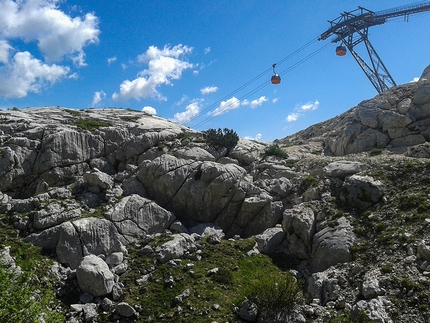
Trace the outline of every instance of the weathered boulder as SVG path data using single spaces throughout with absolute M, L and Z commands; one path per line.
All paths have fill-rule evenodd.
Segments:
M 380 180 L 376 180 L 369 176 L 353 175 L 344 180 L 343 188 L 340 197 L 343 202 L 356 207 L 360 208 L 365 209 L 379 201 L 379 200 L 384 194 L 385 189 L 384 185 Z
M 370 299 L 375 298 L 375 297 L 384 295 L 385 293 L 384 289 L 381 286 L 378 277 L 379 272 L 375 271 L 371 271 L 367 273 L 366 272 L 362 285 L 362 290 L 361 288 L 362 293 L 365 298 L 366 299 Z
M 308 259 L 310 254 L 312 243 L 312 238 L 315 232 L 315 216 L 313 210 L 305 204 L 299 204 L 301 205 L 296 205 L 291 209 L 286 209 L 283 214 L 283 220 L 282 225 L 283 229 L 288 235 L 288 240 L 289 244 L 288 249 L 291 254 L 301 259 Z
M 385 308 L 391 304 L 384 296 L 380 296 L 369 300 L 362 300 L 356 303 L 353 307 L 351 314 L 351 321 L 356 322 L 358 318 L 360 313 L 364 311 L 371 322 L 384 323 L 391 323 L 393 322 L 390 318 Z
M 135 194 L 133 194 L 124 198 L 106 213 L 106 218 L 114 222 L 116 227 L 121 235 L 130 242 L 134 242 L 148 234 L 161 233 L 171 225 L 175 221 L 175 217 L 171 212 L 166 210 L 150 200 Z
M 110 293 L 114 285 L 114 276 L 110 270 L 107 264 L 100 258 L 94 255 L 88 255 L 83 258 L 79 266 L 76 271 L 76 275 L 78 280 L 79 287 L 85 292 L 89 293 L 96 297 L 105 295 Z
M 367 165 L 359 162 L 347 161 L 334 161 L 336 162 L 331 162 L 331 163 L 324 167 L 323 172 L 324 175 L 328 177 L 333 177 L 337 178 L 344 179 L 348 176 L 350 176 L 358 173 L 362 171 L 368 167 Z
M 214 242 L 221 242 L 221 241 L 225 236 L 225 235 L 221 228 L 215 225 L 216 224 L 207 223 L 203 223 L 192 227 L 187 230 L 191 233 L 196 233 L 202 237 L 208 237 L 208 240 Z
M 121 302 L 117 304 L 115 308 L 115 312 L 119 315 L 125 317 L 131 317 L 135 315 L 136 315 L 136 310 L 126 302 Z
M 172 259 L 180 258 L 186 254 L 197 250 L 194 238 L 187 234 L 184 233 L 180 234 L 173 234 L 173 240 L 168 241 L 162 245 L 157 247 L 155 251 L 158 255 L 158 259 L 161 263 L 165 263 Z
M 257 248 L 261 253 L 269 254 L 275 252 L 279 247 L 286 237 L 286 233 L 284 231 L 281 227 L 276 227 L 272 228 L 268 228 L 262 233 L 255 236 L 255 240 Z
M 111 176 L 105 173 L 98 170 L 98 169 L 94 169 L 89 172 L 83 173 L 83 177 L 86 183 L 90 186 L 97 186 L 105 190 L 112 188 L 114 184 L 114 182 Z
M 248 236 L 259 233 L 272 226 L 278 222 L 280 216 L 276 205 L 272 203 L 273 199 L 267 192 L 252 184 L 252 178 L 247 176 L 246 170 L 235 164 L 221 164 L 213 162 L 199 162 L 181 159 L 166 154 L 151 161 L 143 161 L 137 176 L 144 186 L 149 197 L 154 199 L 159 205 L 180 215 L 182 219 L 206 223 L 214 223 L 223 229 L 228 237 L 238 234 Z
M 58 203 L 51 203 L 44 208 L 36 212 L 35 213 L 33 219 L 33 227 L 38 230 L 42 230 L 62 223 L 68 220 L 79 218 L 81 216 L 82 212 L 78 205 L 75 205 L 75 208 L 70 210 L 66 209 L 65 207 Z
M 352 260 L 351 248 L 355 240 L 351 225 L 345 217 L 341 217 L 337 221 L 338 224 L 334 227 L 328 226 L 315 234 L 313 240 L 311 263 L 310 267 L 312 272 L 318 272 L 323 271 L 334 265 Z
M 317 272 L 312 274 L 308 281 L 308 285 L 307 290 L 310 296 L 310 300 L 317 300 L 321 304 L 325 305 L 328 301 L 335 301 L 338 297 L 340 293 L 340 287 L 338 283 L 338 279 L 334 277 L 329 277 L 332 276 L 329 271 L 325 271 L 321 272 Z

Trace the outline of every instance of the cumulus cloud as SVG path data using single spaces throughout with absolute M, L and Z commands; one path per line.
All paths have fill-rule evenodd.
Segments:
M 274 98 L 272 101 L 273 104 L 275 104 L 280 100 L 278 98 Z
M 174 116 L 173 121 L 183 124 L 185 124 L 189 122 L 195 117 L 199 115 L 200 111 L 200 107 L 198 102 L 193 102 L 187 106 L 185 111 L 184 112 L 176 113 Z
M 420 78 L 418 77 L 414 77 L 412 81 L 409 82 L 411 83 L 418 82 Z
M 112 99 L 117 100 L 121 99 L 125 100 L 132 99 L 139 100 L 143 98 L 153 97 L 159 100 L 168 100 L 156 90 L 162 85 L 170 85 L 172 80 L 180 79 L 184 70 L 192 68 L 194 65 L 180 58 L 192 52 L 192 48 L 181 44 L 172 47 L 166 46 L 161 50 L 155 46 L 150 46 L 146 52 L 138 56 L 138 63 L 147 64 L 148 68 L 138 73 L 138 77 L 132 81 L 128 80 L 123 81 L 120 87 L 120 92 L 112 94 Z
M 85 66 L 84 60 L 85 56 L 83 49 L 86 45 L 98 42 L 98 36 L 100 32 L 98 28 L 98 18 L 90 12 L 83 17 L 72 17 L 61 11 L 57 5 L 61 1 L 57 0 L 30 0 L 22 1 L 2 0 L 0 3 L 0 37 L 7 39 L 22 39 L 26 42 L 31 42 L 35 41 L 40 51 L 48 63 L 61 61 L 64 56 L 69 56 L 78 66 Z
M 218 107 L 213 111 L 209 113 L 210 115 L 214 116 L 218 116 L 223 114 L 231 110 L 233 110 L 239 108 L 241 104 L 240 100 L 235 97 L 232 97 L 232 98 L 226 101 L 222 101 Z
M 156 109 L 150 106 L 145 106 L 142 108 L 142 112 L 143 112 L 147 113 L 151 115 L 155 115 L 157 114 Z
M 100 102 L 106 98 L 106 93 L 103 91 L 97 91 L 96 93 L 95 91 L 93 98 L 92 107 L 93 107 L 97 106 Z
M 304 111 L 310 111 L 317 110 L 319 106 L 319 101 L 314 101 L 316 102 L 309 102 L 301 106 L 300 106 L 299 110 Z
M 288 115 L 286 119 L 287 122 L 294 122 L 298 120 L 300 116 L 298 113 L 292 113 Z
M 246 99 L 245 99 L 241 101 L 235 97 L 233 97 L 230 99 L 226 101 L 222 101 L 218 107 L 214 110 L 208 113 L 209 115 L 214 116 L 218 116 L 228 112 L 228 111 L 236 109 L 240 107 L 241 106 L 250 106 L 251 108 L 255 108 L 262 105 L 263 103 L 268 101 L 268 100 L 265 96 L 261 96 L 260 98 L 253 100 L 250 102 Z
M 48 83 L 52 84 L 67 76 L 70 70 L 69 67 L 60 66 L 55 64 L 49 65 L 33 57 L 28 51 L 24 52 L 17 52 L 4 66 L 0 67 L 0 96 L 21 98 L 26 96 L 30 92 L 37 93 Z
M 212 93 L 216 93 L 218 91 L 218 87 L 214 86 L 209 86 L 207 87 L 206 87 L 200 90 L 201 94 L 203 95 L 207 95 Z
M 313 111 L 318 109 L 320 103 L 317 99 L 315 102 L 308 102 L 308 103 L 296 106 L 293 113 L 289 114 L 286 119 L 287 122 L 294 122 L 296 121 L 306 113 L 310 111 Z
M 259 97 L 261 98 L 251 101 L 250 106 L 252 107 L 250 108 L 255 108 L 260 106 L 264 103 L 268 101 L 268 99 L 264 96 Z
M 208 54 L 211 50 L 210 46 L 209 48 L 208 46 L 206 49 L 205 47 L 204 54 Z
M 97 42 L 99 33 L 97 17 L 90 13 L 82 17 L 72 17 L 61 11 L 57 5 L 60 0 L 23 0 L 19 1 L 5 0 L 0 0 L 0 65 L 0 95 L 4 97 L 14 97 L 21 98 L 26 96 L 30 93 L 38 93 L 48 84 L 53 84 L 64 78 L 77 79 L 77 73 L 69 74 L 70 67 L 56 64 L 66 58 L 70 59 L 77 66 L 86 66 L 83 48 L 89 44 Z M 35 43 L 39 52 L 23 51 L 20 47 Z M 43 61 L 39 58 L 43 56 Z

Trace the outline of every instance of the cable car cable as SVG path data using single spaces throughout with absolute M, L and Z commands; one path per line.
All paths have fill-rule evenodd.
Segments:
M 185 125 L 189 124 L 204 113 L 210 110 L 219 105 L 219 104 L 235 95 L 238 92 L 242 90 L 259 79 L 270 71 L 273 68 L 268 68 L 252 79 L 233 91 L 223 97 L 217 101 L 201 111 L 200 113 L 183 124 Z M 316 37 L 292 53 L 282 59 L 277 63 L 274 64 L 279 65 L 280 65 L 284 63 L 286 61 L 302 51 L 314 43 L 318 41 L 318 37 Z
M 310 54 L 304 58 L 283 71 L 279 74 L 285 74 L 302 64 L 309 59 L 313 57 L 322 51 L 331 46 L 331 45 L 332 44 L 328 43 L 327 44 Z M 237 99 L 240 101 L 247 98 L 253 94 L 257 92 L 263 88 L 271 84 L 272 83 L 266 82 L 264 82 L 264 83 Z M 194 126 L 196 128 L 208 122 L 218 116 L 219 115 L 212 115 L 201 121 Z M 232 105 L 232 104 L 225 106 L 225 110 L 228 110 Z

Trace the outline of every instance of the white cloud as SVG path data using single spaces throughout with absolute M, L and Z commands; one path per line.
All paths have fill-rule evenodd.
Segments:
M 68 55 L 78 66 L 85 66 L 84 60 L 85 56 L 83 49 L 86 45 L 98 42 L 98 36 L 100 32 L 98 28 L 98 18 L 90 12 L 83 17 L 72 17 L 66 14 L 58 8 L 57 4 L 60 0 L 32 0 L 22 1 L 2 0 L 0 3 L 0 36 L 7 39 L 22 39 L 26 42 L 37 42 L 38 47 L 47 62 L 58 62 Z
M 298 113 L 291 113 L 291 114 L 287 116 L 286 121 L 289 122 L 293 122 L 297 121 L 300 116 Z
M 8 64 L 10 53 L 12 49 L 12 48 L 6 40 L 0 40 L 0 63 Z
M 414 77 L 412 81 L 409 82 L 411 83 L 418 82 L 420 78 L 418 77 Z
M 210 115 L 214 116 L 218 116 L 223 114 L 231 110 L 233 110 L 239 108 L 241 104 L 240 100 L 235 97 L 232 97 L 232 98 L 226 101 L 222 101 L 220 104 L 220 106 L 213 111 L 209 113 Z
M 259 97 L 261 98 L 251 101 L 251 108 L 255 108 L 261 106 L 263 103 L 268 101 L 268 99 L 264 96 Z
M 260 141 L 262 136 L 262 135 L 263 134 L 259 133 L 255 136 L 255 139 L 256 141 Z
M 106 98 L 106 93 L 103 91 L 96 91 L 94 94 L 93 98 L 92 107 L 93 107 L 97 106 L 100 102 Z
M 48 83 L 52 84 L 67 76 L 70 70 L 70 67 L 61 66 L 54 64 L 50 65 L 46 64 L 35 58 L 28 52 L 17 52 L 9 62 L 4 66 L 0 67 L 0 96 L 9 97 L 15 97 L 19 98 L 24 97 L 30 92 L 37 93 Z
M 110 57 L 112 58 L 108 58 L 107 63 L 108 61 L 108 65 L 109 65 L 116 61 L 117 59 L 117 57 Z
M 198 102 L 193 102 L 187 106 L 185 111 L 184 112 L 176 113 L 174 116 L 173 121 L 183 124 L 185 124 L 192 120 L 192 118 L 193 118 L 199 115 L 200 111 L 200 107 Z
M 209 86 L 207 87 L 206 87 L 200 90 L 201 94 L 203 95 L 207 95 L 211 93 L 216 93 L 218 91 L 218 87 L 214 86 Z
M 142 108 L 142 112 L 143 112 L 147 113 L 151 115 L 155 115 L 157 114 L 156 109 L 150 106 L 146 106 Z
M 167 100 L 156 89 L 162 85 L 170 85 L 172 80 L 180 79 L 184 70 L 192 68 L 194 65 L 179 58 L 192 52 L 192 48 L 180 44 L 173 47 L 164 46 L 163 50 L 151 45 L 146 52 L 138 56 L 138 62 L 147 64 L 148 68 L 138 73 L 138 77 L 132 81 L 128 80 L 123 81 L 120 87 L 120 93 L 114 93 L 112 97 L 115 100 L 124 99 L 122 100 L 134 99 L 139 100 L 143 98 L 153 97 L 162 100 Z
M 280 100 L 278 98 L 274 98 L 272 101 L 273 104 L 275 104 Z
M 86 66 L 83 48 L 89 44 L 98 42 L 99 30 L 97 26 L 99 20 L 91 13 L 81 17 L 72 17 L 61 11 L 57 5 L 61 0 L 22 0 L 18 1 L 6 0 L 0 0 L 0 64 L 0 95 L 6 97 L 24 97 L 31 93 L 37 93 L 49 83 L 54 84 L 63 78 L 76 79 L 77 73 L 69 74 L 71 68 L 53 63 L 68 58 L 77 66 Z M 40 53 L 32 53 L 20 50 L 19 46 L 24 46 L 33 43 L 37 44 Z M 15 48 L 11 45 L 14 40 L 19 40 Z M 40 60 L 37 56 L 44 56 L 44 61 Z
M 318 109 L 320 103 L 318 102 L 320 101 L 316 101 L 314 102 L 309 102 L 303 105 L 299 108 L 299 110 L 304 111 L 313 111 Z
M 205 47 L 204 54 L 208 54 L 211 50 L 210 46 L 209 48 L 208 46 L 206 49 Z
M 296 106 L 293 113 L 289 114 L 286 119 L 287 122 L 295 122 L 307 112 L 317 110 L 320 104 L 321 103 L 317 100 L 314 102 L 311 101 L 305 104 L 299 105 Z

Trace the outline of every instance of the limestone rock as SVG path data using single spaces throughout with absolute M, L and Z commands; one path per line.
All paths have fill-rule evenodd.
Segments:
M 114 285 L 114 276 L 110 270 L 107 264 L 100 258 L 94 255 L 88 255 L 83 258 L 79 266 L 76 271 L 79 286 L 83 291 L 91 294 L 96 297 L 105 295 L 110 293 Z
M 119 315 L 125 317 L 131 317 L 135 315 L 136 315 L 136 310 L 126 302 L 121 302 L 117 304 L 115 308 L 115 312 Z
M 331 163 L 324 167 L 323 171 L 325 176 L 332 177 L 341 178 L 339 179 L 344 179 L 348 176 L 354 175 L 367 168 L 368 166 L 364 164 L 359 162 L 345 161 L 336 161 Z
M 378 180 L 376 180 L 369 176 L 353 175 L 346 179 L 343 185 L 343 188 L 341 196 L 341 200 L 353 206 L 365 209 L 374 204 L 385 194 L 384 190 L 385 188 L 382 182 Z
M 362 300 L 356 303 L 353 308 L 351 312 L 351 320 L 356 322 L 359 311 L 364 311 L 371 322 L 386 323 L 393 323 L 393 322 L 388 315 L 386 309 L 385 309 L 389 302 L 388 300 L 381 296 L 368 300 Z
M 119 233 L 123 236 L 130 242 L 136 241 L 148 234 L 161 233 L 171 225 L 176 219 L 174 215 L 150 200 L 135 194 L 133 194 L 124 198 L 118 203 L 106 214 L 106 218 L 114 223 L 118 229 Z
M 256 245 L 258 250 L 262 253 L 269 254 L 275 252 L 279 248 L 281 244 L 284 240 L 286 236 L 286 234 L 281 227 L 271 228 L 267 229 L 261 234 L 255 236 Z
M 294 255 L 302 259 L 307 259 L 309 256 L 312 244 L 312 238 L 315 231 L 315 216 L 313 210 L 305 204 L 295 205 L 292 209 L 286 209 L 284 212 L 282 226 L 284 231 L 288 233 L 290 242 L 289 251 Z M 298 248 L 297 244 L 302 245 Z M 305 252 L 299 252 L 305 250 Z
M 156 252 L 158 255 L 158 259 L 161 263 L 165 263 L 172 259 L 180 258 L 188 252 L 192 252 L 196 250 L 195 242 L 193 237 L 187 234 L 183 233 L 181 234 L 173 234 L 173 239 L 156 248 Z
M 331 266 L 352 260 L 351 248 L 355 240 L 354 236 L 352 232 L 352 227 L 346 218 L 342 217 L 337 220 L 338 225 L 333 228 L 329 226 L 316 233 L 313 238 L 313 242 L 311 262 L 311 272 L 317 272 L 323 271 Z

